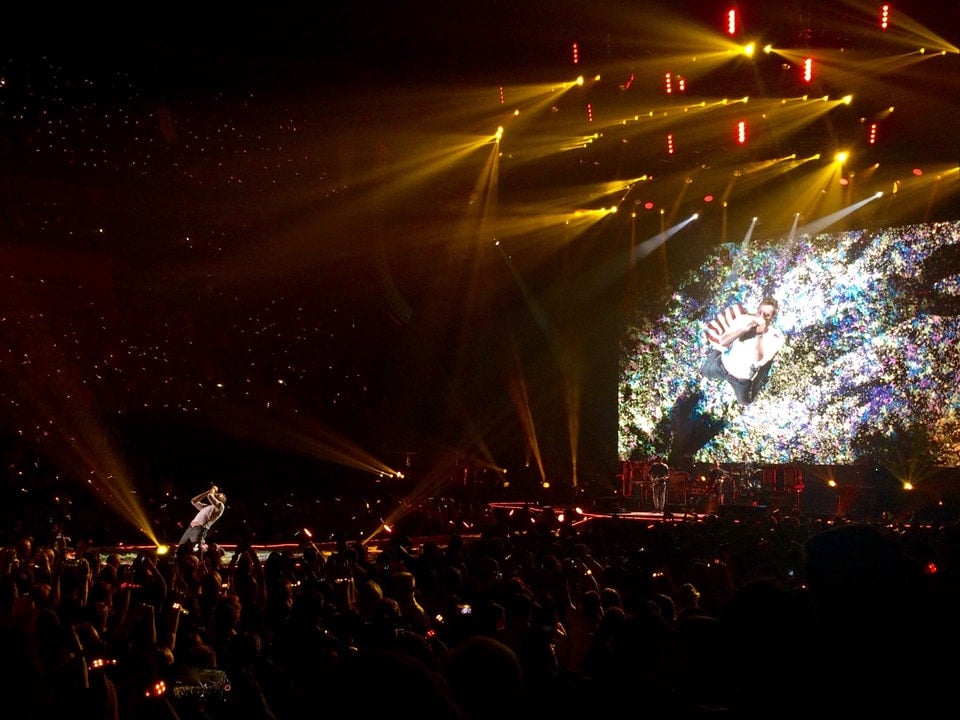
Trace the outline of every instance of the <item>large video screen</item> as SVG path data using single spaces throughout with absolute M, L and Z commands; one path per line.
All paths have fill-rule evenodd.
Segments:
M 960 466 L 960 221 L 729 243 L 713 247 L 698 267 L 685 273 L 661 302 L 645 301 L 632 319 L 620 352 L 618 452 L 621 460 L 639 460 L 657 453 L 692 462 L 852 464 L 871 457 L 897 455 L 906 465 Z M 780 349 L 766 365 L 764 352 Z M 760 306 L 769 297 L 777 306 Z

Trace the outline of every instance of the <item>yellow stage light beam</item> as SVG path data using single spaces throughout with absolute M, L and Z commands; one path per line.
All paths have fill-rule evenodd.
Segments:
M 545 479 L 546 475 L 539 446 L 535 423 L 532 412 L 522 367 L 519 358 L 515 358 L 515 373 L 508 381 L 508 392 L 518 418 L 525 435 L 528 447 L 534 458 L 540 478 Z
M 431 497 L 435 497 L 444 488 L 449 486 L 451 482 L 463 482 L 468 479 L 453 477 L 452 473 L 463 470 L 455 462 L 439 465 L 425 474 L 409 493 L 398 502 L 395 507 L 391 508 L 378 526 L 360 542 L 364 545 L 368 544 L 384 532 L 392 532 L 394 528 L 401 519 L 418 510 L 420 505 Z
M 851 45 L 867 45 L 876 53 L 888 54 L 887 48 L 917 47 L 921 46 L 949 52 L 958 52 L 954 45 L 925 26 L 902 12 L 894 2 L 889 27 L 885 30 L 881 30 L 878 25 L 878 5 L 868 0 L 842 0 L 831 7 L 825 5 L 818 8 L 822 23 L 833 28 L 835 32 L 849 39 Z
M 542 134 L 534 136 L 523 136 L 522 144 L 518 146 L 511 144 L 513 133 L 507 133 L 506 142 L 502 145 L 502 151 L 505 158 L 516 164 L 538 161 L 552 156 L 585 149 L 603 137 L 601 132 L 586 134 L 578 132 L 574 134 Z
M 496 132 L 454 144 L 448 144 L 429 155 L 425 154 L 409 158 L 402 162 L 390 163 L 378 177 L 375 186 L 371 186 L 364 202 L 374 205 L 400 196 L 423 184 L 431 177 L 438 177 L 454 166 L 462 162 L 470 155 L 484 148 L 493 149 L 497 141 Z
M 571 481 L 574 488 L 578 487 L 578 455 L 581 412 L 581 391 L 583 380 L 583 368 L 582 359 L 574 353 L 572 344 L 566 344 L 560 368 L 563 375 L 563 384 L 566 413 L 568 440 L 571 456 Z
M 486 163 L 478 172 L 477 179 L 474 186 L 471 197 L 482 199 L 477 213 L 481 226 L 477 229 L 481 236 L 484 231 L 484 225 L 492 214 L 496 207 L 499 172 L 499 161 L 500 157 L 499 144 L 491 147 Z
M 474 448 L 479 452 L 481 457 L 471 459 L 475 464 L 481 467 L 502 471 L 501 467 L 494 458 L 485 439 L 486 434 L 477 426 L 471 414 L 465 406 L 459 394 L 452 393 L 449 400 L 453 412 L 466 436 L 469 446 Z
M 155 546 L 160 544 L 140 497 L 134 480 L 130 475 L 110 433 L 96 415 L 96 399 L 88 381 L 82 380 L 75 368 L 42 326 L 37 326 L 30 337 L 30 350 L 23 354 L 30 361 L 24 365 L 29 373 L 25 381 L 31 388 L 30 399 L 37 407 L 37 416 L 49 418 L 49 452 L 55 463 L 71 478 L 83 484 L 88 492 L 113 510 L 117 516 L 150 540 Z
M 799 67 L 806 57 L 813 57 L 818 67 L 817 75 L 830 77 L 833 85 L 840 87 L 864 86 L 864 82 L 875 91 L 882 88 L 887 76 L 908 71 L 922 63 L 928 63 L 944 56 L 940 53 L 928 52 L 920 48 L 903 54 L 877 56 L 870 51 L 845 49 L 841 50 L 818 48 L 815 54 L 801 52 L 795 49 L 780 49 L 777 53 Z
M 580 388 L 582 384 L 581 362 L 571 354 L 570 344 L 551 340 L 555 345 L 550 355 L 562 358 L 559 367 L 563 380 L 563 385 L 567 414 L 567 427 L 571 453 L 571 477 L 575 487 L 577 483 L 577 450 L 579 443 L 580 413 Z M 546 480 L 546 472 L 543 465 L 537 435 L 527 392 L 523 366 L 520 360 L 517 346 L 515 341 L 512 345 L 514 362 L 513 375 L 509 383 L 510 395 L 518 417 L 527 437 L 527 446 L 536 464 L 542 480 Z M 555 338 L 556 334 L 550 326 L 538 302 L 534 299 L 521 278 L 514 273 L 515 278 L 528 303 L 531 314 L 540 320 L 540 325 L 545 337 Z
M 498 126 L 492 125 L 490 131 L 484 134 L 455 136 L 450 134 L 426 137 L 408 133 L 400 138 L 407 148 L 414 148 L 417 152 L 409 152 L 405 155 L 392 156 L 384 163 L 355 178 L 355 184 L 365 188 L 372 185 L 372 189 L 379 192 L 379 197 L 390 197 L 396 194 L 397 189 L 416 185 L 424 179 L 441 173 L 461 162 L 471 154 L 494 145 L 498 139 Z
M 957 84 L 953 83 L 951 88 L 939 87 L 934 79 L 936 74 L 931 75 L 919 63 L 934 59 L 934 55 L 917 52 L 896 56 L 886 55 L 880 58 L 861 51 L 831 51 L 818 49 L 817 61 L 820 66 L 819 75 L 829 78 L 832 85 L 839 87 L 858 87 L 858 93 L 864 97 L 882 97 L 889 93 L 889 83 L 895 82 L 900 86 L 904 103 L 918 109 L 930 106 L 931 98 L 943 93 L 947 97 L 957 97 Z M 793 50 L 785 50 L 781 53 L 795 62 L 800 62 L 805 55 Z
M 543 115 L 556 109 L 557 105 L 567 94 L 582 86 L 576 80 L 572 81 L 567 80 L 548 84 L 502 86 L 501 92 L 504 100 L 508 105 L 512 119 L 507 123 L 512 131 L 524 127 L 532 121 L 542 119 Z
M 385 532 L 392 533 L 398 522 L 411 513 L 418 511 L 423 502 L 437 496 L 450 487 L 451 483 L 465 485 L 476 481 L 476 477 L 471 477 L 471 472 L 495 472 L 507 486 L 507 469 L 472 458 L 464 458 L 459 451 L 452 451 L 425 474 L 413 489 L 397 503 L 367 537 L 362 540 L 362 544 L 366 545 Z
M 835 195 L 831 202 L 839 202 L 839 197 L 836 193 L 839 187 L 838 183 L 842 173 L 842 164 L 834 161 L 814 170 L 809 178 L 805 180 L 801 177 L 795 177 L 789 188 L 785 188 L 785 194 L 793 199 L 789 207 L 804 217 L 813 217 L 824 214 L 824 205 L 829 205 L 831 201 L 831 193 Z M 798 228 L 798 232 L 802 233 L 802 228 Z
M 516 415 L 520 417 L 527 441 L 527 448 L 534 457 L 542 477 L 545 472 L 543 467 L 531 412 L 526 397 L 523 369 L 515 338 L 511 336 L 511 355 L 513 362 L 508 371 L 508 393 L 512 399 Z M 542 308 L 503 250 L 502 243 L 495 241 L 495 245 L 528 305 L 529 312 L 538 322 L 545 336 L 552 336 L 553 330 Z M 467 421 L 467 426 L 477 448 L 481 449 L 483 456 L 482 465 L 498 472 L 505 472 L 495 461 L 489 452 L 484 438 L 485 434 L 478 431 L 458 398 L 457 405 L 461 411 L 461 418 Z M 498 432 L 507 425 L 498 419 L 493 425 Z
M 822 176 L 818 170 L 814 180 L 805 179 L 803 173 L 810 174 L 809 167 L 819 159 L 819 154 L 799 159 L 794 155 L 747 164 L 735 170 L 724 193 L 731 191 L 735 182 L 739 196 L 747 198 L 746 203 L 750 203 L 751 188 L 758 186 L 778 188 L 763 205 L 749 204 L 746 210 L 755 212 L 763 217 L 770 226 L 776 226 L 782 217 L 784 223 L 792 220 L 797 209 L 806 209 L 807 204 L 818 199 L 824 186 L 834 174 L 832 169 Z M 801 172 L 801 176 L 790 180 L 782 176 Z M 729 199 L 723 200 L 729 207 Z
M 559 210 L 554 208 L 552 203 L 543 203 L 541 207 L 536 206 L 516 209 L 518 214 L 514 214 L 508 209 L 485 224 L 486 235 L 495 238 L 497 242 L 504 242 L 513 238 L 523 238 L 525 244 L 542 241 L 547 247 L 558 249 L 565 247 L 573 240 L 598 222 L 616 212 L 616 205 L 595 209 L 576 209 Z
M 916 165 L 903 165 L 901 177 L 893 182 L 884 201 L 884 213 L 916 222 L 915 218 L 928 218 L 933 205 L 940 203 L 960 203 L 960 167 L 955 163 L 926 164 L 925 171 L 918 175 L 914 172 L 920 170 Z
M 686 142 L 692 144 L 712 140 L 719 134 L 724 134 L 730 122 L 730 108 L 737 105 L 747 105 L 752 102 L 748 96 L 739 98 L 723 98 L 710 103 L 700 103 L 692 106 L 639 116 L 638 122 L 625 123 L 620 129 L 624 142 L 665 143 L 666 133 L 682 133 Z M 714 122 L 710 122 L 709 114 L 713 116 Z M 749 109 L 743 112 L 750 113 Z
M 537 214 L 513 215 L 505 212 L 490 222 L 487 226 L 487 232 L 499 242 L 504 242 L 512 238 L 554 233 L 543 237 L 551 246 L 558 248 L 566 245 L 569 240 L 555 234 L 557 230 L 562 230 L 568 227 L 573 211 L 568 210 Z
M 881 33 L 877 29 L 877 5 L 866 0 L 846 0 L 843 4 L 858 9 L 864 22 L 848 23 L 869 40 L 886 45 L 898 45 L 902 47 L 912 47 L 921 46 L 951 53 L 960 52 L 957 47 L 905 13 L 894 2 L 889 28 Z
M 424 113 L 430 113 L 432 135 L 440 137 L 454 135 L 466 127 L 482 133 L 484 128 L 499 124 L 512 127 L 528 118 L 533 118 L 555 106 L 565 94 L 579 87 L 575 79 L 567 78 L 546 83 L 458 86 L 455 93 L 446 86 L 409 87 L 394 97 L 396 102 L 391 103 L 389 113 L 377 113 L 369 125 L 354 128 L 358 142 L 372 145 L 377 142 L 382 142 L 386 132 L 391 136 L 399 130 L 405 136 L 404 127 L 422 135 Z M 416 141 L 412 134 L 401 143 L 394 143 L 399 147 Z M 379 104 L 375 99 L 370 104 L 378 110 Z
M 245 408 L 234 407 L 229 411 L 210 418 L 213 423 L 234 437 L 249 440 L 259 445 L 297 453 L 304 456 L 331 462 L 380 476 L 399 477 L 402 473 L 381 461 L 350 440 L 313 419 L 306 417 L 302 412 L 294 416 L 281 417 L 277 414 L 256 414 Z
M 642 112 L 622 118 L 603 127 L 602 131 L 609 132 L 625 128 L 629 129 L 636 124 L 638 131 L 653 131 L 682 122 L 701 121 L 700 114 L 722 109 L 730 105 L 730 99 L 720 98 L 711 101 L 702 100 L 696 103 L 679 107 L 674 104 L 665 104 L 649 108 Z
M 342 192 L 343 198 L 336 213 L 324 213 L 324 223 L 338 223 L 343 232 L 358 225 L 369 226 L 370 219 L 383 206 L 399 202 L 419 192 L 425 184 L 436 183 L 448 172 L 464 163 L 474 164 L 473 155 L 488 148 L 488 154 L 496 148 L 495 125 L 491 125 L 487 134 L 475 136 L 439 136 L 426 139 L 414 133 L 394 132 L 391 136 L 396 145 L 406 148 L 404 156 L 395 158 L 388 154 L 382 163 L 352 178 L 352 185 Z M 272 235 L 268 253 L 259 245 L 245 246 L 232 255 L 225 255 L 212 266 L 203 264 L 181 269 L 184 274 L 207 278 L 212 276 L 227 282 L 262 282 L 267 278 L 288 276 L 292 267 L 302 269 L 326 259 L 307 239 L 319 234 L 315 219 L 286 225 L 282 234 Z M 336 234 L 337 228 L 327 224 L 319 232 Z
M 715 26 L 702 23 L 683 13 L 683 9 L 679 5 L 675 10 L 663 5 L 647 5 L 632 3 L 605 8 L 605 18 L 610 26 L 621 28 L 625 36 L 636 37 L 636 49 L 658 55 L 663 55 L 671 52 L 684 55 L 701 51 L 743 54 L 743 45 L 731 39 Z
M 695 177 L 691 174 L 684 177 L 676 197 L 672 205 L 663 218 L 663 222 L 670 225 L 674 224 L 679 209 L 682 205 L 684 199 L 691 189 L 695 181 Z
M 762 120 L 775 127 L 778 136 L 784 139 L 805 129 L 838 107 L 849 105 L 851 100 L 850 96 L 834 99 L 821 97 L 815 98 L 805 96 L 801 98 L 775 99 L 752 101 L 747 111 L 746 118 L 753 125 Z
M 534 296 L 529 287 L 517 271 L 510 257 L 504 252 L 501 244 L 497 242 L 497 246 L 505 265 L 527 305 L 528 310 L 545 336 L 550 337 L 554 330 L 540 303 Z M 516 339 L 511 336 L 514 360 L 517 352 L 516 347 Z
M 627 68 L 632 69 L 639 75 L 656 74 L 666 68 L 693 79 L 709 74 L 722 65 L 740 60 L 747 61 L 745 45 L 731 40 L 718 28 L 700 23 L 686 15 L 672 12 L 663 6 L 642 6 L 631 4 L 621 6 L 606 18 L 609 23 L 624 29 L 624 36 L 636 38 L 635 47 L 624 49 L 634 58 L 648 55 L 651 59 L 638 62 L 634 60 L 605 67 L 604 75 L 616 74 Z

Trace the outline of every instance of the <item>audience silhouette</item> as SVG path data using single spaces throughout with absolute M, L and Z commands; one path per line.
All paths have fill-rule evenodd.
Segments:
M 940 660 L 960 634 L 960 525 L 813 519 L 797 511 L 645 523 L 600 516 L 574 530 L 548 523 L 491 516 L 472 533 L 383 544 L 379 549 L 344 542 L 327 551 L 309 541 L 271 552 L 240 542 L 231 554 L 213 544 L 203 553 L 137 554 L 37 542 L 25 534 L 0 551 L 0 636 L 7 669 L 1 682 L 12 717 L 88 717 L 106 720 L 147 718 L 289 720 L 313 717 L 334 698 L 363 716 L 415 713 L 424 718 L 479 720 L 540 714 L 561 718 L 617 710 L 628 700 L 652 718 L 719 716 L 733 719 L 789 714 L 911 711 L 957 716 L 956 665 Z

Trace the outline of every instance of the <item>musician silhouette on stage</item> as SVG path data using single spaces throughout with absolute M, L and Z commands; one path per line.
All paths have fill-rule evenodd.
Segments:
M 648 473 L 651 480 L 654 509 L 655 512 L 664 512 L 666 504 L 667 489 L 670 470 L 664 459 L 660 456 L 655 456 L 649 468 Z
M 728 474 L 721 466 L 719 460 L 715 460 L 708 476 L 708 488 L 707 493 L 708 497 L 715 497 L 717 506 L 724 506 L 726 491 L 725 484 L 728 479 Z

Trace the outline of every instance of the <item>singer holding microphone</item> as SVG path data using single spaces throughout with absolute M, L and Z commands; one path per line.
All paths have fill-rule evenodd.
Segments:
M 769 296 L 762 299 L 755 313 L 746 313 L 739 304 L 728 308 L 707 326 L 707 339 L 711 346 L 710 354 L 701 366 L 700 372 L 703 377 L 726 380 L 734 390 L 738 404 L 745 405 L 753 402 L 768 376 L 772 361 L 785 344 L 784 336 L 772 325 L 780 306 L 775 298 Z
M 220 491 L 214 484 L 210 489 L 199 494 L 191 499 L 191 503 L 198 511 L 184 532 L 178 544 L 178 548 L 190 552 L 198 549 L 202 552 L 206 550 L 206 537 L 213 524 L 223 515 L 227 498 L 226 494 Z

